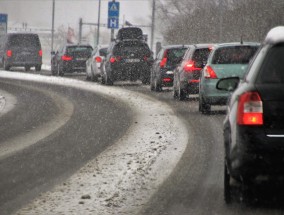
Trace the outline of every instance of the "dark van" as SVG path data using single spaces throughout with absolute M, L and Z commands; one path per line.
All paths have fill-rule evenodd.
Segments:
M 41 47 L 40 40 L 37 34 L 29 33 L 8 33 L 0 38 L 0 62 L 4 69 L 8 71 L 12 67 L 24 67 L 26 71 L 29 71 L 31 67 L 35 67 L 35 71 L 40 71 L 42 63 L 42 51 Z

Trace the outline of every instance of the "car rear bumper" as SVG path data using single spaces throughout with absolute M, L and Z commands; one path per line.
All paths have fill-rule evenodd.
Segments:
M 20 67 L 23 66 L 33 66 L 42 65 L 42 61 L 41 57 L 40 59 L 31 59 L 19 60 L 11 58 L 7 58 L 6 61 L 7 65 L 10 66 Z
M 261 127 L 257 127 L 253 128 L 248 126 L 239 126 L 238 131 L 236 137 L 236 141 L 231 151 L 230 157 L 231 159 L 231 174 L 236 177 L 240 176 L 247 177 L 254 177 L 259 175 L 284 176 L 284 137 L 272 137 L 265 133 L 264 129 Z

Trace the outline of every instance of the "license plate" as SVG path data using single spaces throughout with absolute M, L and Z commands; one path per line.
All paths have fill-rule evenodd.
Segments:
M 125 59 L 125 62 L 130 63 L 135 63 L 140 62 L 140 59 Z
M 167 71 L 166 74 L 173 74 L 173 71 Z

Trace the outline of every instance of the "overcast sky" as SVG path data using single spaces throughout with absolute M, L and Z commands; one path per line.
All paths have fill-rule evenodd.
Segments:
M 21 27 L 23 22 L 28 23 L 28 27 L 46 28 L 50 30 L 52 21 L 52 0 L 0 0 L 0 13 L 8 13 L 8 27 Z M 57 27 L 61 25 L 69 26 L 78 29 L 79 18 L 82 17 L 84 22 L 88 22 L 97 23 L 98 13 L 98 0 L 55 0 L 56 4 L 55 15 L 55 26 Z M 120 22 L 121 24 L 124 16 L 127 21 L 136 24 L 147 25 L 151 23 L 151 0 L 120 0 Z M 101 7 L 101 23 L 107 23 L 108 0 L 102 0 Z M 146 27 L 144 30 L 147 31 Z

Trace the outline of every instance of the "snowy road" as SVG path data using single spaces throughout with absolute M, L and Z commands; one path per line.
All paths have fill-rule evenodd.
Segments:
M 114 144 L 101 153 L 93 160 L 92 160 L 70 178 L 54 188 L 49 192 L 42 195 L 16 213 L 17 214 L 58 214 L 62 213 L 69 214 L 133 214 L 141 209 L 155 192 L 159 186 L 170 174 L 176 165 L 182 155 L 187 143 L 187 135 L 178 136 L 178 131 L 187 134 L 184 123 L 177 118 L 171 108 L 165 104 L 145 95 L 128 91 L 118 88 L 109 88 L 68 79 L 49 78 L 40 76 L 5 73 L 0 74 L 5 77 L 52 83 L 85 90 L 93 92 L 112 99 L 114 101 L 118 99 L 126 104 L 135 113 L 130 127 L 124 135 Z

